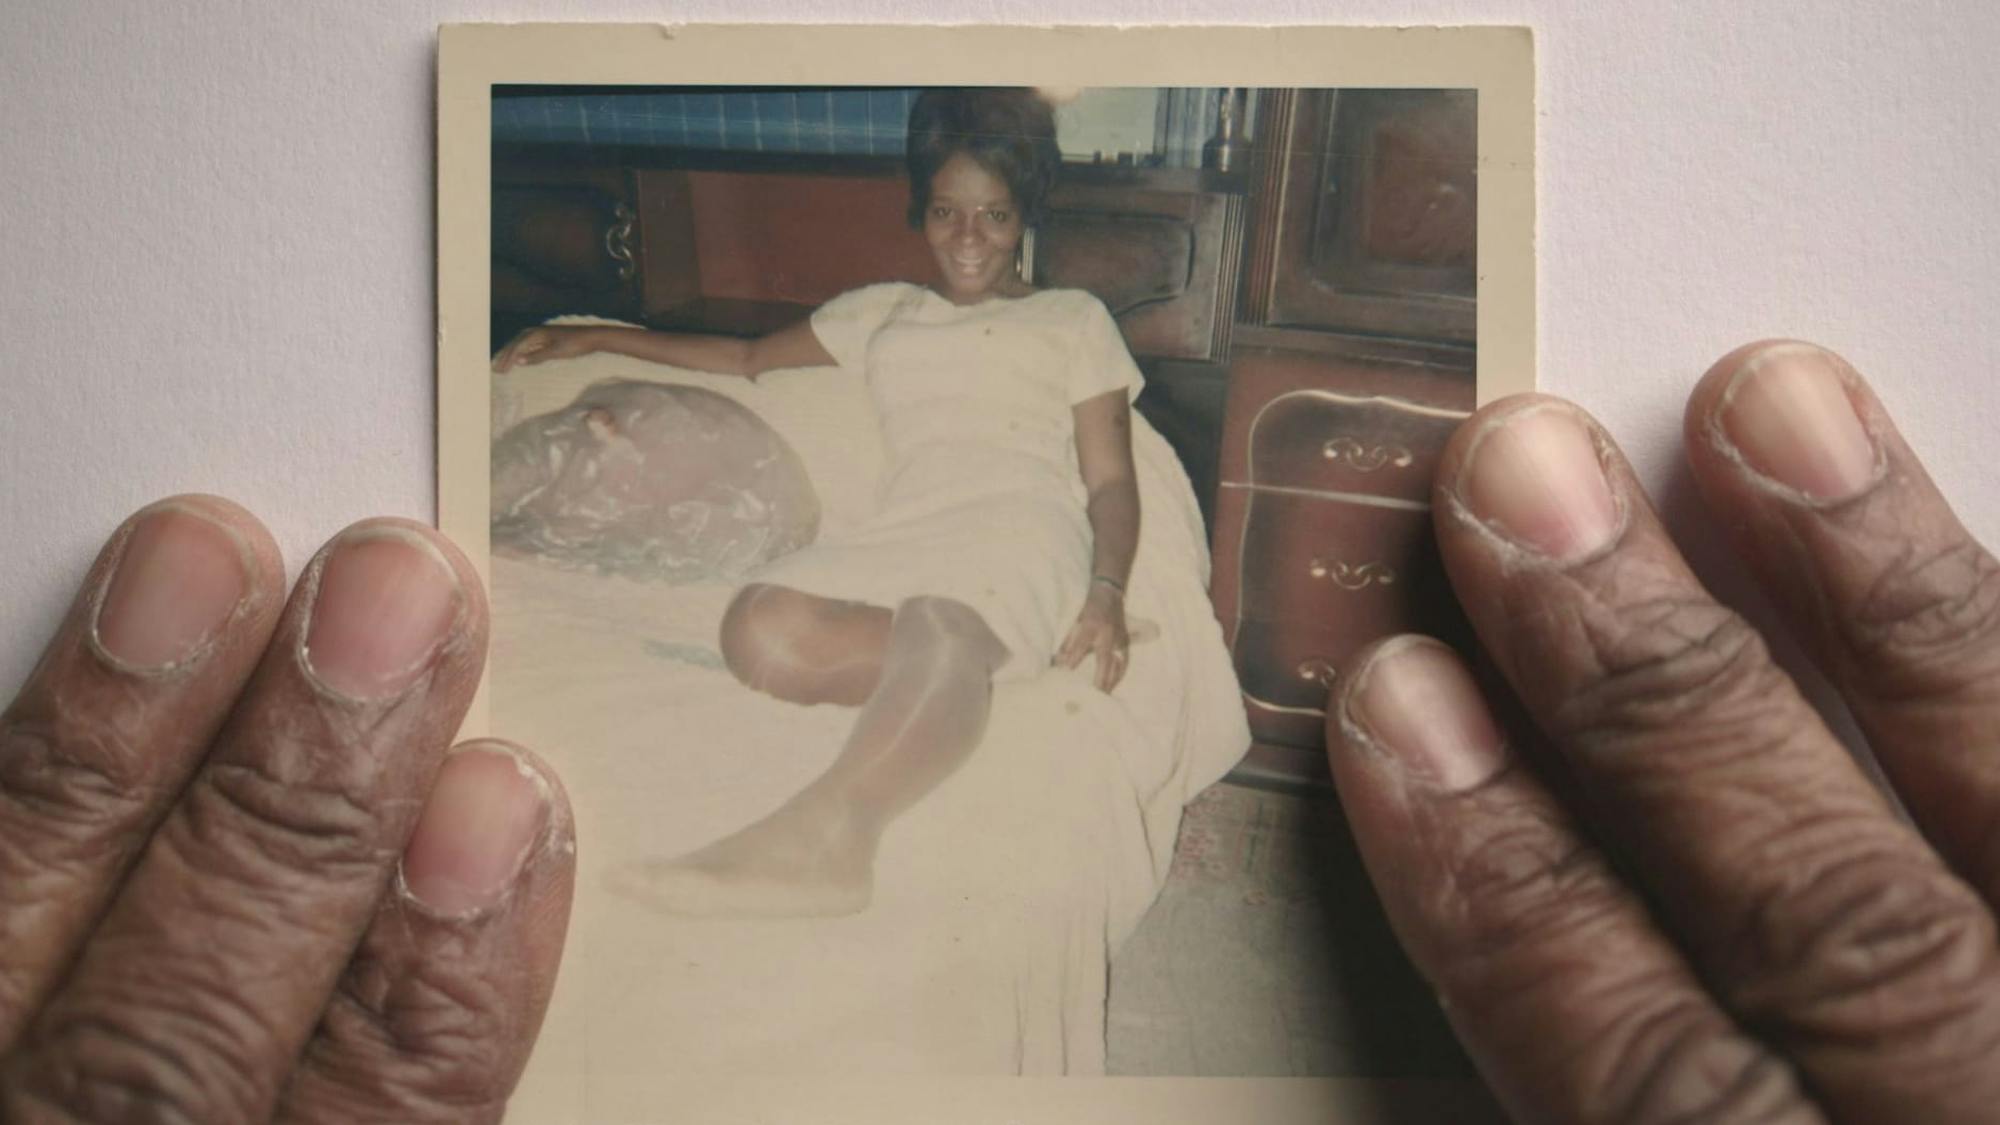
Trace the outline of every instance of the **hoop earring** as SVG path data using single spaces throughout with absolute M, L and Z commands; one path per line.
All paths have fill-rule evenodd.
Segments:
M 1032 284 L 1032 276 L 1034 268 L 1034 246 L 1035 228 L 1026 228 L 1023 233 L 1022 239 L 1017 245 L 1014 258 L 1014 269 L 1017 276 L 1021 281 Z

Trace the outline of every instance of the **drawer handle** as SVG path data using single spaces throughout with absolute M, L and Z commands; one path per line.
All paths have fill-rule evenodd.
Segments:
M 1301 680 L 1315 683 L 1331 691 L 1337 677 L 1337 671 L 1330 663 L 1321 658 L 1314 657 L 1301 662 L 1297 668 L 1297 674 Z
M 1367 446 L 1352 437 L 1340 436 L 1326 441 L 1321 449 L 1324 459 L 1338 461 L 1357 472 L 1372 473 L 1385 467 L 1406 468 L 1413 463 L 1414 457 L 1409 449 L 1399 446 Z
M 632 244 L 632 238 L 636 222 L 636 214 L 622 201 L 615 205 L 612 223 L 605 229 L 604 244 L 607 256 L 619 263 L 618 276 L 621 281 L 631 281 L 636 272 L 636 262 Z
M 1325 579 L 1346 590 L 1359 591 L 1376 584 L 1388 586 L 1396 582 L 1397 576 L 1393 568 L 1378 562 L 1369 562 L 1356 565 L 1324 557 L 1314 557 L 1309 564 L 1309 574 L 1316 579 Z

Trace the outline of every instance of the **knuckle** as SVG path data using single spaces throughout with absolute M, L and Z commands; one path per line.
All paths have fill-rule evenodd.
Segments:
M 201 839 L 220 848 L 234 848 L 291 871 L 304 871 L 329 884 L 348 882 L 352 877 L 373 878 L 393 859 L 394 851 L 385 845 L 380 814 L 361 793 L 349 791 L 338 782 L 319 778 L 287 779 L 273 775 L 265 764 L 213 763 L 201 773 L 185 801 L 190 827 Z
M 176 1014 L 121 1005 L 70 1016 L 44 1029 L 31 1050 L 9 1061 L 7 1081 L 0 1083 L 16 1100 L 3 1104 L 13 1113 L 6 1119 L 39 1120 L 47 1116 L 87 1121 L 140 1121 L 165 1125 L 201 1125 L 208 1122 L 256 1120 L 258 1085 L 228 1061 L 247 1056 L 248 1042 L 226 1050 L 207 1050 L 224 1021 L 187 1017 L 200 1003 L 183 993 Z M 189 1034 L 163 1033 L 172 1026 Z
M 1950 1072 L 2000 1052 L 2000 951 L 1991 914 L 1973 891 L 1917 847 L 1835 821 L 1815 833 L 1810 846 L 1836 856 L 1765 890 L 1746 914 L 1744 940 L 1734 944 L 1750 961 L 1731 974 L 1736 1001 L 1754 1018 L 1776 1021 L 1812 1044 L 1888 1047 L 1898 1042 L 1915 1049 L 1908 1066 Z M 1772 855 L 1771 870 L 1798 869 L 1800 861 L 1783 853 Z
M 1524 1021 L 1547 1020 L 1551 1034 L 1519 1049 L 1539 1057 L 1533 1068 L 1558 1076 L 1581 1119 L 1643 1123 L 1765 1120 L 1802 1101 L 1797 1079 L 1787 1064 L 1735 1028 L 1674 965 L 1649 960 L 1644 932 L 1634 926 L 1644 911 L 1609 866 L 1588 845 L 1546 823 L 1552 812 L 1514 818 L 1451 846 L 1464 850 L 1442 902 L 1432 904 L 1454 949 L 1433 979 L 1448 1008 L 1467 1013 L 1474 1022 L 1516 1037 Z M 1480 822 L 1476 808 L 1455 810 L 1450 817 L 1460 828 Z
M 1461 829 L 1478 834 L 1454 846 L 1460 853 L 1432 911 L 1444 920 L 1466 945 L 1484 957 L 1516 948 L 1545 949 L 1579 938 L 1612 921 L 1626 897 L 1614 874 L 1588 845 L 1549 821 L 1547 814 L 1518 815 L 1486 822 L 1469 810 L 1459 816 Z
M 1584 681 L 1553 709 L 1551 732 L 1584 748 L 1608 750 L 1670 731 L 1690 745 L 1725 753 L 1760 746 L 1779 737 L 1798 716 L 1790 708 L 1772 705 L 1795 696 L 1787 677 L 1771 659 L 1762 637 L 1742 616 L 1704 596 L 1676 595 L 1646 601 L 1618 611 L 1609 623 L 1598 623 L 1586 631 L 1591 649 Z
M 313 1059 L 322 1066 L 339 1059 L 328 1076 L 357 1097 L 375 1101 L 390 1093 L 398 1104 L 449 1109 L 440 1120 L 466 1120 L 503 1105 L 510 1092 L 503 1055 L 517 1028 L 504 990 L 492 979 L 425 963 L 401 974 L 370 960 L 349 968 L 322 1019 Z
M 1594 1072 L 1581 1096 L 1590 1118 L 1639 1124 L 1672 1122 L 1678 1125 L 1770 1120 L 1804 1101 L 1797 1077 L 1789 1065 L 1753 1040 L 1737 1032 L 1716 1011 L 1687 994 L 1660 1004 L 1656 991 L 1649 995 L 1610 996 L 1608 1009 L 1623 1014 L 1599 1037 L 1606 1060 Z M 1657 981 L 1634 977 L 1627 989 L 1656 989 Z
M 0 719 L 0 884 L 7 885 L 17 907 L 73 894 L 75 882 L 120 861 L 138 845 L 154 796 L 141 780 L 130 744 L 108 727 L 96 722 L 68 723 L 60 733 L 48 724 L 25 721 L 12 715 Z M 0 938 L 10 929 L 0 920 Z
M 106 724 L 86 716 L 68 716 L 58 723 L 32 721 L 10 714 L 0 718 L 0 804 L 16 806 L 42 824 L 58 823 L 91 824 L 101 822 L 107 808 L 127 807 L 140 802 L 143 772 L 132 742 Z
M 1899 696 L 1923 696 L 1961 687 L 1969 680 L 1991 679 L 2000 668 L 2000 564 L 1975 541 L 1965 537 L 1943 549 L 1925 552 L 1906 541 L 1898 543 L 1880 573 L 1870 583 L 1851 612 L 1834 615 L 1834 625 L 1847 649 L 1857 657 L 1880 690 Z

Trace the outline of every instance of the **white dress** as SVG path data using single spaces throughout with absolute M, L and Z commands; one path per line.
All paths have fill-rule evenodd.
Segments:
M 1010 651 L 1000 678 L 1026 678 L 1045 666 L 1080 608 L 1088 585 L 1093 546 L 1074 438 L 1072 405 L 1120 388 L 1135 399 L 1143 382 L 1109 313 L 1095 296 L 1081 290 L 1053 289 L 961 307 L 921 285 L 887 283 L 854 290 L 825 303 L 810 319 L 816 338 L 841 366 L 863 372 L 879 416 L 888 459 L 878 508 L 862 525 L 775 560 L 749 577 L 819 595 L 892 608 L 910 596 L 951 597 L 974 607 Z

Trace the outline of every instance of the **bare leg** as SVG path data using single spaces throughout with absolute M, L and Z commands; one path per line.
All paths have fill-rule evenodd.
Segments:
M 786 701 L 808 704 L 828 702 L 862 706 L 875 691 L 890 641 L 893 614 L 889 608 L 862 603 L 834 601 L 776 585 L 754 584 L 743 589 L 728 609 L 721 626 L 720 648 L 732 673 L 747 686 Z
M 852 913 L 866 907 L 871 894 L 873 859 L 886 825 L 942 782 L 967 759 L 982 737 L 990 709 L 993 673 L 1007 657 L 1007 650 L 972 608 L 948 598 L 914 598 L 896 608 L 876 681 L 839 756 L 827 771 L 772 814 L 736 834 L 679 859 L 648 865 L 617 888 L 675 913 L 702 915 L 828 915 Z

